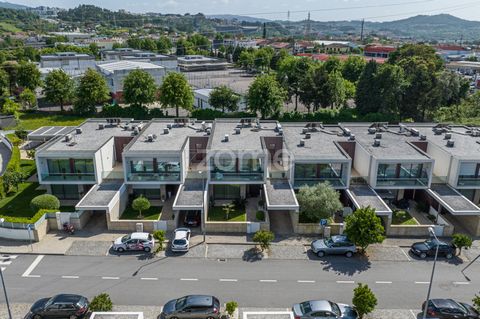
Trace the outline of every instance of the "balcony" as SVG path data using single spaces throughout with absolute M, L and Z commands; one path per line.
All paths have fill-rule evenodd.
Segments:
M 211 172 L 211 181 L 215 181 L 238 182 L 260 182 L 264 180 L 264 174 L 262 171 L 248 172 L 220 172 L 216 171 L 218 172 Z
M 458 180 L 457 187 L 476 187 L 480 186 L 480 177 L 470 176 L 459 176 Z
M 302 178 L 295 178 L 294 183 L 294 188 L 299 188 L 303 186 L 314 186 L 320 183 L 329 182 L 332 187 L 335 188 L 345 188 L 346 186 L 345 181 L 341 178 L 312 178 L 308 179 Z
M 395 177 L 390 178 L 386 177 L 387 178 L 377 178 L 376 185 L 376 187 L 428 187 L 428 179 L 412 178 L 393 178 Z
M 95 174 L 93 173 L 50 173 L 46 174 L 41 174 L 42 181 L 45 182 L 71 181 L 84 182 L 82 181 L 89 182 L 94 182 L 96 181 Z
M 171 172 L 167 173 L 129 173 L 127 176 L 127 180 L 131 182 L 159 182 L 180 181 L 180 172 Z

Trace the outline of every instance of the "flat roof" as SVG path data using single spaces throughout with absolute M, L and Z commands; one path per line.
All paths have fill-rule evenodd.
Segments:
M 84 152 L 95 152 L 103 146 L 107 141 L 116 136 L 132 136 L 132 131 L 128 131 L 123 128 L 127 120 L 123 118 L 119 126 L 107 123 L 106 119 L 89 119 L 77 127 L 81 129 L 82 133 L 77 133 L 75 129 L 69 134 L 73 135 L 71 140 L 67 142 L 63 136 L 58 136 L 45 145 L 39 152 L 38 154 L 42 154 L 46 152 L 51 153 L 57 153 L 61 155 L 65 154 L 65 152 L 79 151 Z M 98 124 L 103 124 L 104 128 L 100 129 Z
M 448 126 L 447 131 L 451 133 L 451 138 L 454 142 L 454 146 L 452 147 L 447 146 L 447 140 L 444 133 L 436 135 L 433 129 L 435 125 L 429 124 L 424 125 L 420 124 L 413 124 L 411 127 L 419 130 L 420 134 L 427 136 L 427 142 L 433 143 L 449 154 L 463 159 L 480 160 L 480 136 L 476 137 L 470 135 L 468 132 L 471 128 L 459 125 L 454 125 Z
M 342 137 L 343 131 L 337 126 L 325 126 L 322 130 L 321 128 L 310 130 L 310 139 L 306 139 L 302 131 L 306 127 L 306 123 L 282 123 L 282 128 L 284 132 L 284 141 L 289 152 L 294 155 L 296 160 L 308 159 L 344 160 L 349 158 L 348 155 L 339 148 L 335 142 L 338 141 L 345 141 L 345 137 Z M 305 144 L 305 146 L 300 146 L 300 140 L 305 139 Z
M 45 126 L 39 128 L 34 131 L 29 133 L 27 136 L 28 140 L 35 141 L 46 141 L 51 139 L 57 136 L 66 134 L 70 132 L 75 129 L 75 126 Z
M 299 205 L 292 187 L 288 181 L 289 180 L 269 180 L 264 184 L 264 188 L 267 207 L 268 209 L 279 210 L 294 210 L 298 211 Z
M 106 63 L 96 65 L 103 72 L 109 74 L 116 72 L 114 71 L 129 70 L 140 69 L 145 70 L 164 69 L 164 67 L 152 63 L 146 62 L 126 60 L 119 61 Z
M 190 123 L 186 126 L 182 126 L 174 125 L 174 120 L 163 120 L 165 119 L 157 120 L 152 120 L 152 121 L 144 127 L 140 134 L 125 148 L 124 152 L 150 151 L 154 152 L 159 151 L 173 151 L 180 152 L 185 144 L 188 137 L 193 136 L 208 136 L 206 132 L 201 131 L 201 122 Z M 147 140 L 148 135 L 157 136 L 151 141 Z M 168 134 L 164 134 L 164 130 L 171 124 Z
M 75 208 L 79 210 L 96 209 L 108 209 L 110 203 L 113 199 L 115 195 L 119 192 L 123 184 L 121 183 L 103 183 L 94 185 L 87 193 L 78 203 Z
M 388 128 L 381 128 L 377 133 L 381 133 L 380 146 L 374 146 L 374 140 L 376 136 L 376 133 L 369 133 L 368 129 L 372 124 L 342 123 L 344 127 L 349 129 L 355 136 L 355 140 L 370 154 L 381 160 L 432 160 L 429 156 L 408 142 L 419 141 L 419 137 L 412 137 L 408 132 L 400 133 L 400 126 L 393 126 L 389 125 Z
M 206 189 L 205 182 L 201 180 L 197 180 L 187 179 L 184 184 L 182 184 L 176 196 L 173 206 L 173 210 L 187 210 L 191 209 L 198 210 L 203 210 L 204 204 L 204 196 Z
M 349 189 L 347 190 L 347 194 L 350 198 L 354 204 L 357 209 L 364 207 L 370 207 L 375 209 L 376 213 L 380 215 L 391 215 L 392 211 L 379 195 L 368 185 L 351 185 Z
M 430 189 L 426 191 L 435 198 L 443 206 L 453 215 L 480 215 L 480 208 L 474 204 L 464 196 L 460 193 L 451 187 L 445 184 L 432 184 Z
M 269 136 L 273 137 L 278 135 L 275 131 L 276 125 L 276 121 L 261 121 L 261 129 L 258 129 L 253 118 L 252 121 L 252 125 L 248 126 L 246 125 L 242 127 L 240 123 L 241 119 L 215 120 L 213 126 L 208 148 L 209 150 L 252 151 L 259 151 L 263 150 L 261 137 Z M 240 134 L 235 134 L 235 128 L 240 128 Z M 229 140 L 225 142 L 225 135 L 229 134 Z

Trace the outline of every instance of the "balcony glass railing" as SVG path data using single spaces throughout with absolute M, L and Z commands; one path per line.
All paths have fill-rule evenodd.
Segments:
M 294 183 L 294 188 L 298 188 L 304 186 L 312 186 L 316 185 L 320 183 L 323 183 L 328 181 L 332 187 L 337 188 L 341 188 L 346 187 L 346 185 L 345 181 L 341 178 L 327 178 L 303 179 L 295 178 Z
M 96 180 L 95 175 L 92 173 L 49 173 L 47 174 L 42 174 L 41 176 L 43 181 L 82 181 L 95 182 Z
M 127 176 L 127 180 L 133 182 L 148 182 L 169 181 L 180 181 L 180 172 L 171 172 L 169 173 L 129 173 Z
M 480 177 L 465 177 L 459 176 L 459 177 L 457 185 L 458 187 L 473 186 L 480 186 Z
M 211 172 L 211 180 L 214 181 L 233 181 L 231 182 L 240 181 L 263 181 L 264 179 L 264 174 L 265 173 L 256 171 L 254 172 Z
M 410 178 L 377 178 L 377 182 L 376 185 L 377 187 L 381 186 L 394 187 L 398 186 L 401 187 L 407 186 L 416 187 L 428 187 L 428 179 Z

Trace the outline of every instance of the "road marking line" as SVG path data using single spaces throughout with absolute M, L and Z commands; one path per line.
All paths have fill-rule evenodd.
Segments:
M 204 258 L 208 258 L 208 244 L 205 244 L 205 253 Z
M 102 279 L 107 280 L 117 280 L 120 278 L 118 277 L 102 277 Z
M 430 282 L 425 282 L 415 281 L 415 284 L 430 284 Z
M 198 281 L 198 279 L 196 278 L 180 278 L 181 281 Z
M 279 315 L 288 315 L 290 319 L 294 319 L 294 317 L 293 312 L 289 311 L 274 311 L 270 312 L 266 311 L 261 311 L 257 312 L 243 312 L 243 319 L 249 319 L 247 318 L 251 315 L 256 316 L 263 316 L 268 315 L 266 316 Z
M 277 282 L 277 280 L 259 280 L 260 282 L 271 283 Z
M 80 277 L 78 276 L 62 276 L 63 279 L 77 279 Z
M 235 279 L 219 279 L 220 282 L 236 282 L 239 280 Z
M 297 280 L 298 283 L 315 283 L 315 281 L 311 280 Z
M 376 284 L 392 284 L 392 281 L 376 281 Z
M 35 276 L 30 275 L 32 272 L 38 265 L 44 257 L 44 255 L 40 255 L 36 257 L 36 258 L 23 274 L 22 277 L 37 277 Z M 40 277 L 39 275 L 38 277 Z
M 403 253 L 406 257 L 408 261 L 411 261 L 411 259 L 409 255 L 407 254 L 403 248 L 400 248 Z
M 341 284 L 353 284 L 356 282 L 352 281 L 336 281 L 336 283 Z
M 9 265 L 13 262 L 11 261 L 0 261 L 0 265 L 6 265 L 4 266 Z
M 6 269 L 6 267 L 1 267 L 1 271 L 4 272 Z
M 148 277 L 143 277 L 139 279 L 142 279 L 140 280 L 154 281 L 158 280 L 158 278 Z
M 417 316 L 411 308 L 410 310 L 409 310 L 412 315 L 414 319 L 417 319 Z
M 453 282 L 453 284 L 458 285 L 468 285 L 471 283 L 469 282 Z
M 26 278 L 39 278 L 42 276 L 38 275 L 28 275 L 30 276 L 26 276 Z
M 15 259 L 19 256 L 17 255 L 2 255 L 1 257 L 0 255 L 0 260 L 4 260 L 7 259 L 5 260 Z

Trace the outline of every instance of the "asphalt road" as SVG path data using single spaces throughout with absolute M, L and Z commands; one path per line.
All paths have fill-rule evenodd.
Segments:
M 218 296 L 222 302 L 235 300 L 243 307 L 290 307 L 293 303 L 310 299 L 328 299 L 338 302 L 351 303 L 352 290 L 358 282 L 366 283 L 373 289 L 379 301 L 378 308 L 389 309 L 418 309 L 426 296 L 433 261 L 394 261 L 370 262 L 358 258 L 328 257 L 323 260 L 267 260 L 250 262 L 234 259 L 223 261 L 200 258 L 172 257 L 149 259 L 127 256 L 86 257 L 82 256 L 45 256 L 26 255 L 17 257 L 4 271 L 10 302 L 31 303 L 39 298 L 63 292 L 78 293 L 91 297 L 101 292 L 109 293 L 114 303 L 124 305 L 162 305 L 170 299 L 193 293 L 212 294 Z M 442 261 L 438 264 L 431 297 L 450 297 L 469 302 L 480 289 L 480 263 L 474 264 L 467 273 L 472 282 L 467 282 L 460 271 L 464 266 Z

